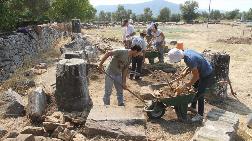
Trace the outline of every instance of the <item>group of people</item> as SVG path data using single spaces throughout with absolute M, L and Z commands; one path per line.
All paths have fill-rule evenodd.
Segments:
M 126 78 L 128 74 L 128 69 L 130 64 L 132 64 L 130 75 L 130 79 L 134 79 L 139 80 L 142 69 L 142 66 L 145 61 L 145 54 L 147 47 L 151 46 L 158 51 L 159 55 L 158 59 L 160 63 L 164 63 L 164 55 L 165 37 L 162 31 L 158 29 L 158 25 L 156 23 L 152 23 L 144 30 L 140 31 L 140 36 L 135 36 L 136 34 L 133 26 L 128 20 L 124 20 L 123 25 L 123 42 L 126 49 L 118 49 L 108 52 L 103 56 L 99 65 L 99 69 L 103 71 L 103 65 L 106 60 L 111 56 L 111 59 L 109 63 L 106 67 L 105 71 L 108 75 L 105 76 L 105 93 L 103 99 L 104 105 L 110 105 L 110 97 L 112 90 L 113 85 L 115 86 L 117 97 L 118 102 L 118 106 L 125 106 L 124 101 L 123 93 L 123 89 L 128 89 L 126 83 Z M 202 121 L 204 112 L 204 93 L 209 84 L 209 82 L 213 76 L 213 69 L 210 63 L 199 53 L 195 51 L 191 50 L 186 50 L 179 48 L 174 48 L 169 51 L 167 57 L 171 63 L 178 63 L 183 59 L 187 67 L 180 76 L 182 77 L 186 76 L 190 72 L 193 76 L 189 82 L 185 83 L 185 86 L 180 86 L 176 88 L 176 93 L 181 94 L 186 88 L 190 88 L 192 86 L 197 89 L 197 93 L 190 108 L 191 111 L 196 111 L 198 114 L 191 121 Z M 198 101 L 198 111 L 195 109 Z

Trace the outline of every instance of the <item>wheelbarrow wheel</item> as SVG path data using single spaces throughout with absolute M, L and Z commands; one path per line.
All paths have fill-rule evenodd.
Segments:
M 160 119 L 165 113 L 165 107 L 163 103 L 159 102 L 152 102 L 152 103 L 147 109 L 147 116 L 151 119 Z

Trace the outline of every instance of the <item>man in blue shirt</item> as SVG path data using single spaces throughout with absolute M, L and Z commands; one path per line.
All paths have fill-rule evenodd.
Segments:
M 192 103 L 191 107 L 192 109 L 196 109 L 196 105 L 198 101 L 198 114 L 191 120 L 194 122 L 203 120 L 204 108 L 204 95 L 205 91 L 213 77 L 213 69 L 210 63 L 199 53 L 192 50 L 185 50 L 183 51 L 176 48 L 169 50 L 168 56 L 171 63 L 175 63 L 180 62 L 183 58 L 185 63 L 188 68 L 183 72 L 181 77 L 185 77 L 189 72 L 191 72 L 193 76 L 190 81 L 183 86 L 176 89 L 176 92 L 179 94 L 183 92 L 186 88 L 191 88 L 189 87 L 193 86 L 197 88 L 197 93 Z

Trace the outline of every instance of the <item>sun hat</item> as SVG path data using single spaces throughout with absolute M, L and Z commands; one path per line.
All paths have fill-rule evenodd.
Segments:
M 172 63 L 176 63 L 181 61 L 182 58 L 183 60 L 184 55 L 183 51 L 176 48 L 172 48 L 174 49 L 171 49 L 168 53 L 169 62 Z

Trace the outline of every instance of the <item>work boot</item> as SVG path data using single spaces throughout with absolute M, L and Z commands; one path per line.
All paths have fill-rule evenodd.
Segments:
M 123 103 L 119 103 L 118 106 L 125 106 L 125 104 Z
M 130 74 L 130 79 L 133 80 L 134 74 Z
M 197 110 L 196 109 L 192 107 L 188 107 L 188 111 L 189 111 L 194 114 L 198 113 L 197 112 Z
M 203 122 L 204 117 L 198 114 L 194 117 L 193 117 L 191 121 L 194 122 Z

